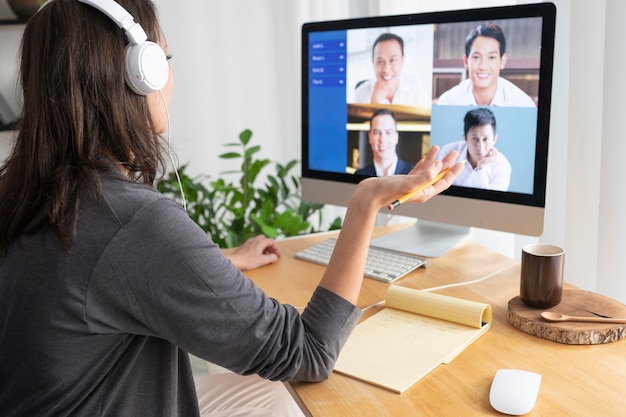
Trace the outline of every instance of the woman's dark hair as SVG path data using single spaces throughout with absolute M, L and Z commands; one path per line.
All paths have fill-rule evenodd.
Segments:
M 165 168 L 163 144 L 151 118 L 146 97 L 133 93 L 124 81 L 126 37 L 122 29 L 97 9 L 74 0 L 54 0 L 45 6 L 28 21 L 22 40 L 19 78 L 23 89 L 23 108 L 12 153 L 0 169 L 0 254 L 7 251 L 11 243 L 24 233 L 49 228 L 55 232 L 63 249 L 69 251 L 75 237 L 77 220 L 82 201 L 89 195 L 98 196 L 101 192 L 99 173 L 118 173 L 124 168 L 130 181 L 152 185 Z M 163 40 L 152 0 L 119 0 L 120 4 L 141 24 L 149 39 L 156 42 Z

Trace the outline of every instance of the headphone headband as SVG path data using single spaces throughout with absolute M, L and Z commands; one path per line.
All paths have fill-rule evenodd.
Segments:
M 133 16 L 114 0 L 79 0 L 79 2 L 89 5 L 99 10 L 106 15 L 122 29 L 124 30 L 130 43 L 134 43 L 137 44 L 147 40 L 147 37 L 144 30 L 139 24 L 135 22 Z
M 97 9 L 108 17 L 125 31 L 129 43 L 126 48 L 126 82 L 133 91 L 143 96 L 162 89 L 167 82 L 169 75 L 169 66 L 163 49 L 155 43 L 147 40 L 147 36 L 140 24 L 136 23 L 132 15 L 115 0 L 77 0 Z

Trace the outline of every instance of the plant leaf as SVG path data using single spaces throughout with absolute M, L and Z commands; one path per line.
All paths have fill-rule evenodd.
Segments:
M 259 151 L 260 151 L 261 147 L 259 145 L 255 145 L 255 146 L 250 147 L 245 150 L 244 155 L 246 158 L 250 158 L 251 156 Z
M 252 132 L 250 129 L 246 129 L 242 131 L 239 136 L 240 142 L 245 145 L 247 145 L 249 142 L 252 136 Z
M 237 180 L 231 182 L 222 177 L 211 179 L 208 175 L 192 178 L 186 174 L 187 165 L 183 165 L 178 169 L 187 205 L 188 216 L 208 234 L 215 243 L 224 248 L 242 245 L 248 238 L 262 233 L 270 237 L 289 236 L 316 231 L 321 231 L 323 222 L 322 213 L 323 205 L 302 200 L 300 192 L 301 186 L 299 178 L 291 174 L 291 170 L 298 164 L 298 160 L 291 160 L 286 165 L 254 156 L 261 151 L 261 145 L 250 145 L 253 131 L 246 129 L 239 134 L 239 142 L 225 143 L 224 147 L 236 147 L 240 149 L 223 153 L 219 157 L 226 160 L 238 160 L 234 166 L 219 175 L 238 175 Z M 157 182 L 156 189 L 181 204 L 182 198 L 175 173 L 171 173 Z M 330 230 L 341 228 L 341 218 L 337 217 L 330 226 Z M 263 170 L 269 165 L 273 165 L 273 173 L 260 178 L 263 174 Z M 262 179 L 261 185 L 256 185 L 258 179 Z
M 224 159 L 229 159 L 240 158 L 243 156 L 239 153 L 235 152 L 229 152 L 219 155 L 219 158 Z

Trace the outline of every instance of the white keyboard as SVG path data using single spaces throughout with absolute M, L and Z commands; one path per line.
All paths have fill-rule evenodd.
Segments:
M 364 276 L 386 282 L 392 282 L 421 266 L 428 267 L 428 260 L 411 255 L 373 246 L 369 247 Z M 336 242 L 336 238 L 330 238 L 325 240 L 304 249 L 295 254 L 296 258 L 312 262 L 323 265 L 328 265 L 333 250 Z

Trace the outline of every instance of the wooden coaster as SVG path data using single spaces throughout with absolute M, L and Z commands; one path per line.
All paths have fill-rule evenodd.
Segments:
M 572 322 L 549 322 L 541 317 L 542 311 L 552 311 L 573 316 L 595 316 L 599 314 L 609 317 L 626 317 L 626 306 L 614 300 L 595 293 L 579 290 L 564 290 L 561 303 L 550 309 L 539 309 L 530 307 L 523 303 L 519 295 L 508 302 L 507 320 L 511 325 L 524 332 L 538 337 L 565 344 L 588 345 L 607 343 L 623 339 L 626 335 L 626 324 L 615 324 Z

